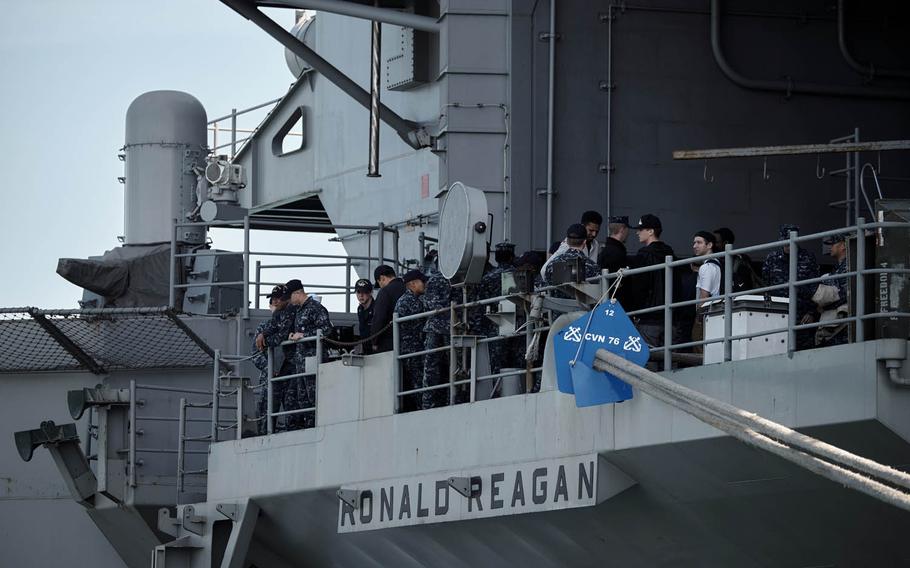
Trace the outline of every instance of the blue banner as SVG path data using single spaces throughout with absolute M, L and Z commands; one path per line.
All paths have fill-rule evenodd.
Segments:
M 596 350 L 603 348 L 641 366 L 649 359 L 649 349 L 620 304 L 613 301 L 599 305 L 595 309 L 555 332 L 554 341 L 554 350 L 558 389 L 564 393 L 574 394 L 577 407 L 619 402 L 632 398 L 632 390 L 630 386 L 613 375 L 593 369 L 593 363 Z

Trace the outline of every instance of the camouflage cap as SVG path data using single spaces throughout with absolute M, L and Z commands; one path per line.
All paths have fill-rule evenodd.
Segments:
M 779 235 L 778 240 L 788 240 L 790 232 L 795 232 L 799 233 L 800 229 L 799 225 L 791 224 L 782 224 L 779 228 Z
M 823 239 L 822 243 L 826 245 L 832 245 L 838 243 L 847 241 L 848 235 L 845 233 L 840 233 L 838 234 L 832 235 Z

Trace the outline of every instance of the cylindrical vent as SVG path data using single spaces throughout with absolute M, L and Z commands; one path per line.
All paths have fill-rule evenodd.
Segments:
M 291 34 L 311 48 L 315 48 L 315 14 L 308 17 L 300 18 L 290 31 Z M 297 78 L 305 71 L 311 69 L 310 65 L 288 49 L 285 49 L 285 55 L 286 63 L 293 76 Z
M 204 168 L 207 142 L 207 119 L 205 109 L 197 99 L 186 93 L 175 91 L 153 91 L 141 95 L 132 102 L 126 114 L 125 153 L 125 200 L 124 243 L 130 245 L 170 242 L 173 219 L 184 221 L 196 205 L 196 189 L 197 176 L 193 168 Z M 181 227 L 177 234 L 178 241 L 195 244 L 204 242 L 205 232 L 202 227 Z

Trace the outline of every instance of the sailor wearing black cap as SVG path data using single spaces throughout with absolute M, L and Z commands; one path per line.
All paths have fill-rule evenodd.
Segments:
M 582 214 L 580 223 L 572 226 L 581 226 L 584 233 L 584 243 L 580 250 L 593 262 L 597 262 L 601 248 L 600 243 L 595 239 L 599 233 L 603 218 L 597 211 L 589 210 Z M 565 252 L 570 248 L 565 238 L 562 242 L 554 243 L 550 246 L 557 245 L 555 249 L 550 250 L 551 255 L 545 262 L 540 272 L 541 276 L 545 276 L 545 272 L 547 267 L 553 258 Z
M 629 220 L 627 216 L 611 216 L 608 220 L 608 230 L 609 234 L 602 247 L 597 260 L 600 267 L 611 272 L 615 272 L 627 265 L 627 250 L 625 246 L 625 242 L 629 234 Z
M 573 224 L 567 229 L 565 242 L 568 247 L 566 251 L 553 255 L 544 268 L 544 280 L 547 285 L 552 285 L 553 263 L 577 259 L 583 259 L 585 266 L 585 278 L 590 278 L 600 274 L 600 270 L 596 263 L 587 256 L 584 251 L 587 233 L 585 227 L 580 224 Z
M 361 341 L 369 336 L 374 312 L 373 283 L 367 279 L 358 279 L 355 284 L 355 293 L 358 304 L 357 312 L 358 318 L 358 331 Z M 372 342 L 364 342 L 358 346 L 361 354 L 368 354 L 372 352 Z
M 288 300 L 284 298 L 285 291 L 283 285 L 276 285 L 268 296 L 270 315 L 267 319 L 258 324 L 254 334 L 253 348 L 254 354 L 251 360 L 254 365 L 259 371 L 258 395 L 257 404 L 259 420 L 257 429 L 260 435 L 264 435 L 268 431 L 265 417 L 267 410 L 267 403 L 268 359 L 266 348 L 273 348 L 278 346 L 286 335 L 271 331 L 280 326 L 280 318 L 288 316 L 282 314 L 288 306 Z M 281 368 L 284 358 L 282 350 L 274 350 L 273 355 L 273 366 L 276 371 Z M 279 408 L 284 395 L 283 390 L 279 396 L 275 396 L 277 401 L 274 407 Z M 261 341 L 263 348 L 258 347 Z
M 373 340 L 373 347 L 376 352 L 390 351 L 392 347 L 392 332 L 389 325 L 391 321 L 396 302 L 405 291 L 404 283 L 396 274 L 394 269 L 387 265 L 380 265 L 374 271 L 374 277 L 378 284 L 380 290 L 376 298 L 373 319 L 371 325 L 370 335 L 376 336 Z
M 313 297 L 306 293 L 299 281 L 293 281 L 295 285 L 287 287 L 292 290 L 291 301 L 297 308 L 294 325 L 294 331 L 288 339 L 297 340 L 316 336 L 320 330 L 324 337 L 332 332 L 332 325 L 329 315 L 328 310 Z M 297 385 L 298 409 L 314 408 L 316 403 L 316 389 L 315 376 L 307 376 L 295 379 Z M 317 355 L 317 347 L 315 342 L 311 341 L 297 344 L 293 357 L 296 373 L 314 372 L 312 369 L 306 369 L 306 358 Z M 302 427 L 313 427 L 315 423 L 315 412 L 302 413 L 298 422 Z
M 422 298 L 425 292 L 427 278 L 420 270 L 410 270 L 402 278 L 407 291 L 398 298 L 394 309 L 400 318 L 425 312 L 426 308 Z M 403 355 L 417 352 L 424 349 L 425 337 L 423 330 L 426 321 L 422 319 L 399 323 L 399 353 Z M 401 361 L 401 391 L 415 390 L 423 385 L 424 356 L 409 357 Z M 417 393 L 400 398 L 401 410 L 405 412 L 420 409 L 421 394 Z
M 629 259 L 630 268 L 637 268 L 665 263 L 666 257 L 674 257 L 673 248 L 660 240 L 662 225 L 660 219 L 652 214 L 646 214 L 641 216 L 636 226 L 639 242 L 643 245 L 634 256 Z M 624 306 L 627 311 L 658 306 L 664 304 L 664 271 L 656 270 L 635 277 L 625 284 L 626 290 L 631 292 L 626 300 L 630 305 Z M 636 327 L 649 346 L 664 346 L 664 331 L 663 310 L 640 315 L 636 319 Z

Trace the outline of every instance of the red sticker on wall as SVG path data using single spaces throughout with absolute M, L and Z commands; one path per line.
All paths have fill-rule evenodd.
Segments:
M 430 194 L 429 189 L 429 174 L 423 174 L 421 177 L 421 188 L 420 192 L 421 198 L 428 198 Z

